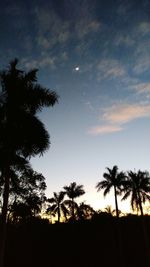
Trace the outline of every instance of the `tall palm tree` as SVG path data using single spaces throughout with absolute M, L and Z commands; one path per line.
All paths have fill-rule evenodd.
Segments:
M 51 198 L 47 200 L 50 204 L 53 204 L 47 208 L 47 213 L 52 213 L 55 217 L 56 213 L 58 217 L 58 222 L 60 222 L 61 214 L 66 218 L 69 213 L 65 205 L 64 196 L 65 198 L 65 192 L 62 192 L 62 191 L 58 193 L 54 192 L 53 195 L 55 195 Z
M 142 203 L 145 203 L 146 200 L 150 201 L 150 176 L 148 172 L 146 171 L 141 171 L 139 170 L 138 172 L 128 171 L 126 179 L 124 180 L 123 187 L 122 191 L 124 192 L 124 196 L 123 196 L 122 200 L 126 200 L 130 195 L 131 197 L 131 206 L 133 210 L 133 212 L 136 208 L 138 212 L 140 210 L 141 215 L 143 216 L 143 208 Z
M 19 157 L 27 158 L 41 154 L 49 148 L 49 135 L 44 126 L 37 116 L 37 112 L 41 111 L 43 107 L 53 106 L 56 102 L 58 97 L 55 92 L 48 90 L 37 83 L 37 68 L 28 72 L 25 72 L 17 68 L 18 60 L 16 59 L 10 63 L 9 68 L 1 72 L 0 73 L 1 92 L 0 93 L 0 156 L 2 167 L 1 171 L 4 181 L 3 203 L 2 214 L 2 232 L 5 237 L 7 210 L 8 204 L 10 176 L 10 167 L 15 165 Z M 3 236 L 2 240 L 1 251 L 1 255 L 3 255 L 5 241 Z M 3 266 L 2 260 L 1 261 L 1 266 Z
M 107 167 L 108 168 L 106 168 L 108 172 L 105 172 L 103 175 L 103 176 L 105 180 L 102 181 L 97 183 L 96 187 L 97 189 L 97 191 L 104 190 L 104 196 L 106 196 L 110 191 L 112 187 L 114 188 L 115 204 L 116 209 L 116 213 L 117 219 L 119 216 L 118 203 L 117 199 L 117 195 L 119 195 L 121 191 L 122 183 L 122 181 L 125 177 L 125 173 L 123 172 L 119 172 L 117 166 L 113 166 L 113 168 L 111 169 Z
M 76 182 L 72 182 L 69 186 L 64 186 L 64 188 L 65 192 L 69 199 L 68 203 L 71 208 L 71 213 L 73 221 L 75 218 L 75 208 L 77 205 L 75 201 L 76 198 L 82 196 L 84 193 L 85 195 L 85 192 L 83 188 L 83 185 L 77 185 Z

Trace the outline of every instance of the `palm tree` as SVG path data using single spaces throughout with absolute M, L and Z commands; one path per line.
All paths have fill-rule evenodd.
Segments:
M 103 177 L 106 179 L 100 182 L 96 185 L 97 191 L 104 190 L 104 196 L 106 196 L 110 191 L 112 187 L 114 188 L 115 204 L 116 209 L 116 213 L 117 219 L 119 216 L 118 203 L 117 199 L 117 195 L 119 195 L 121 191 L 122 183 L 122 181 L 125 177 L 125 173 L 123 172 L 118 172 L 118 168 L 117 166 L 113 166 L 113 168 L 111 169 L 107 167 L 108 168 L 106 168 L 108 172 L 105 172 L 103 175 Z
M 131 194 L 131 206 L 133 210 L 133 212 L 136 208 L 138 212 L 140 210 L 141 215 L 143 216 L 143 210 L 142 203 L 145 203 L 147 199 L 149 202 L 150 200 L 150 177 L 148 172 L 146 171 L 141 171 L 139 170 L 138 172 L 128 171 L 126 179 L 124 180 L 123 187 L 122 191 L 124 192 L 124 196 L 123 196 L 122 200 L 126 200 Z
M 0 73 L 1 90 L 0 95 L 0 157 L 2 166 L 1 171 L 4 181 L 3 203 L 2 214 L 2 232 L 5 237 L 7 212 L 9 193 L 9 186 L 11 177 L 10 174 L 10 167 L 15 165 L 19 158 L 30 158 L 31 156 L 35 156 L 39 154 L 43 154 L 49 147 L 49 135 L 44 126 L 37 116 L 37 112 L 41 111 L 43 107 L 53 106 L 56 102 L 58 98 L 55 92 L 48 90 L 37 83 L 37 69 L 32 70 L 27 73 L 21 70 L 17 69 L 18 60 L 16 59 L 10 63 L 9 68 L 1 72 Z M 5 242 L 5 238 L 2 237 L 1 252 L 1 260 L 0 265 L 3 266 L 3 259 Z
M 47 208 L 47 212 L 48 214 L 51 213 L 54 217 L 57 213 L 58 218 L 58 222 L 60 222 L 61 215 L 62 213 L 65 218 L 66 218 L 69 213 L 65 205 L 64 196 L 65 198 L 65 192 L 62 192 L 62 191 L 58 193 L 54 192 L 53 195 L 55 195 L 51 198 L 47 200 L 50 204 L 53 204 Z
M 104 208 L 104 212 L 105 212 L 113 216 L 116 214 L 116 210 L 114 209 L 112 209 L 111 205 L 107 205 L 105 209 Z M 124 213 L 120 210 L 118 210 L 119 216 L 124 216 Z
M 77 207 L 77 203 L 75 202 L 75 198 L 82 196 L 84 193 L 85 195 L 85 192 L 83 188 L 83 185 L 77 185 L 76 182 L 72 182 L 69 186 L 64 186 L 64 188 L 65 192 L 69 199 L 69 201 L 65 203 L 69 203 L 68 204 L 71 208 L 71 214 L 73 221 L 75 218 L 75 207 Z
M 104 209 L 104 213 L 105 212 L 113 216 L 114 216 L 114 215 L 116 212 L 114 208 L 113 210 L 111 205 L 106 205 L 108 206 Z M 119 211 L 119 210 L 118 209 L 118 211 Z

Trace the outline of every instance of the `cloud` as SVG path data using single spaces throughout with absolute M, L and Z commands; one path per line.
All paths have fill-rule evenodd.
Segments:
M 121 46 L 122 45 L 128 47 L 129 47 L 133 46 L 136 42 L 134 38 L 135 37 L 131 35 L 133 34 L 121 33 L 119 33 L 118 35 L 118 32 L 114 40 L 114 44 L 117 46 Z
M 141 61 L 136 64 L 135 62 L 135 68 L 134 66 L 133 70 L 136 75 L 140 75 L 147 71 L 147 69 L 148 71 L 150 67 L 150 63 L 149 60 L 146 60 L 146 62 L 143 58 Z
M 136 75 L 140 75 L 144 73 L 145 72 L 149 71 L 150 67 L 150 28 L 150 22 L 142 22 L 137 25 L 137 29 L 135 31 L 134 38 L 136 42 L 135 50 L 133 54 L 134 59 L 133 72 Z
M 104 134 L 118 132 L 122 130 L 122 127 L 121 126 L 109 125 L 104 125 L 100 126 L 96 126 L 92 128 L 88 131 L 89 134 L 93 135 L 97 136 L 95 135 Z
M 132 71 L 134 75 L 141 75 L 146 72 L 149 71 L 150 67 L 150 22 L 148 21 L 143 21 L 145 20 L 139 21 L 139 19 L 135 22 L 131 23 L 130 27 L 127 32 L 127 30 L 122 30 L 122 29 L 117 31 L 115 36 L 113 40 L 112 41 L 114 45 L 118 47 L 118 45 L 121 49 L 125 49 L 128 48 L 128 52 L 127 57 L 131 56 L 130 57 L 128 61 L 128 65 L 129 67 L 129 62 L 132 69 Z
M 91 32 L 97 33 L 101 25 L 99 21 L 94 18 L 93 17 L 90 12 L 90 11 L 87 7 L 77 11 L 79 12 L 77 18 L 76 16 L 71 19 L 67 19 L 65 20 L 52 8 L 48 8 L 42 7 L 44 8 L 36 8 L 34 12 L 35 16 L 35 22 L 37 33 L 37 42 L 38 46 L 44 49 L 51 49 L 57 45 L 61 45 L 62 46 L 66 44 L 69 40 L 73 40 L 80 41 L 84 39 L 87 35 L 93 33 Z M 72 11 L 72 6 L 71 9 Z
M 94 111 L 95 110 L 91 102 L 89 101 L 88 100 L 85 104 L 90 111 Z
M 114 105 L 104 110 L 101 118 L 103 122 L 103 124 L 101 125 L 92 127 L 88 132 L 89 134 L 94 135 L 110 133 L 118 132 L 123 130 L 124 129 L 124 125 L 134 120 L 142 118 L 150 117 L 150 105 L 134 104 L 116 104 L 118 105 Z
M 140 46 L 142 43 L 142 48 L 144 48 L 145 44 L 145 40 L 142 39 L 145 38 L 146 40 L 147 36 L 149 40 L 150 28 L 150 22 L 148 21 L 139 21 L 138 19 L 138 21 L 131 23 L 130 27 L 128 30 L 128 31 L 121 28 L 121 31 L 119 28 L 113 41 L 113 43 L 117 46 L 122 45 L 124 46 L 131 47 L 135 44 L 138 49 L 140 43 Z
M 99 21 L 93 20 L 90 18 L 83 18 L 81 19 L 76 23 L 75 28 L 76 33 L 78 38 L 82 39 L 87 35 L 93 33 L 91 32 L 95 32 L 95 34 L 98 30 L 99 32 L 100 26 L 101 25 Z
M 74 37 L 80 40 L 80 41 L 84 39 L 88 34 L 93 33 L 97 33 L 101 27 L 101 22 L 96 17 L 98 16 L 95 16 L 97 12 L 96 5 L 92 2 L 88 0 L 80 0 L 76 1 L 70 0 L 71 1 L 65 0 L 65 10 L 66 10 L 68 14 L 70 10 L 71 18 L 70 16 L 71 24 L 71 32 L 73 32 Z
M 39 46 L 40 47 L 48 50 L 49 49 L 53 48 L 56 44 L 65 44 L 68 40 L 70 36 L 70 32 L 69 28 L 70 26 L 68 22 L 64 20 L 63 20 L 55 13 L 53 9 L 39 8 L 41 9 L 36 8 L 35 11 L 36 22 L 37 28 L 37 43 Z
M 146 117 L 150 117 L 150 105 L 129 104 L 128 104 L 118 104 L 120 105 L 115 105 L 109 108 L 104 112 L 103 117 L 104 120 L 113 124 L 121 125 L 129 122 L 136 119 Z
M 140 75 L 144 73 L 145 72 L 149 71 L 150 67 L 150 39 L 148 38 L 142 38 L 144 39 L 140 42 L 138 43 L 137 41 L 137 44 L 135 48 L 134 57 L 135 58 L 133 68 L 133 73 L 136 75 Z
M 140 83 L 136 84 L 130 87 L 133 89 L 136 91 L 138 91 L 136 92 L 140 94 L 143 93 L 147 93 L 149 96 L 150 92 L 150 83 Z
M 25 68 L 30 69 L 39 68 L 50 67 L 51 69 L 55 69 L 56 65 L 55 67 L 55 58 L 53 57 L 44 56 L 42 57 L 37 59 L 33 59 L 25 58 L 22 60 L 22 64 L 24 64 Z
M 139 33 L 143 35 L 146 35 L 150 33 L 150 22 L 146 21 L 142 21 L 144 22 L 139 23 L 138 28 Z
M 97 77 L 98 81 L 102 80 L 103 79 L 111 79 L 120 77 L 125 75 L 126 73 L 124 66 L 117 60 L 115 59 L 105 59 L 103 60 L 102 60 L 98 63 L 97 68 Z

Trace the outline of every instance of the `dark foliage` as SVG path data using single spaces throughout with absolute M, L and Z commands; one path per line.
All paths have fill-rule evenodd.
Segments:
M 57 267 L 61 266 L 70 267 L 85 267 L 94 267 L 101 266 L 106 267 L 111 266 L 122 267 L 142 267 L 140 266 L 148 267 L 148 259 L 149 255 L 146 254 L 147 241 L 150 242 L 150 217 L 145 216 L 143 221 L 140 217 L 135 216 L 123 217 L 118 220 L 114 217 L 102 214 L 90 221 L 79 221 L 73 224 L 69 223 L 65 224 L 64 223 L 51 225 L 45 220 L 34 219 L 26 224 L 21 224 L 17 226 L 11 225 L 8 226 L 9 235 L 8 236 L 6 255 L 5 259 L 6 267 L 14 266 L 17 267 L 39 267 L 43 266 L 52 267 Z M 144 232 L 146 230 L 147 240 L 145 240 Z

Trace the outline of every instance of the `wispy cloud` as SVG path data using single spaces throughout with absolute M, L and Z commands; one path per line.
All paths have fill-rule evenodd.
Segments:
M 137 93 L 142 94 L 142 93 L 146 93 L 148 97 L 150 94 L 150 82 L 146 83 L 146 82 L 143 83 L 139 83 L 131 86 L 131 89 L 134 89 Z
M 106 134 L 111 133 L 118 132 L 122 130 L 122 127 L 121 126 L 109 125 L 104 125 L 100 126 L 96 126 L 91 128 L 88 132 L 89 134 L 97 136 L 96 135 L 102 134 Z
M 134 34 L 134 38 L 136 42 L 135 50 L 133 56 L 134 56 L 133 61 L 134 59 L 133 68 L 133 73 L 137 75 L 140 75 L 148 71 L 149 71 L 150 67 L 150 22 L 147 22 L 143 21 L 138 24 Z
M 133 36 L 129 33 L 117 33 L 117 34 L 114 40 L 114 44 L 117 46 L 123 46 L 130 47 L 134 45 L 136 41 L 135 42 L 134 36 Z
M 136 45 L 135 48 L 136 54 L 140 54 L 146 50 L 147 50 L 147 46 L 149 46 L 149 41 L 147 44 L 147 40 L 149 40 L 150 34 L 150 22 L 145 20 L 137 20 L 136 22 L 132 23 L 131 24 L 129 29 L 127 30 L 129 31 L 119 30 L 117 31 L 116 36 L 114 39 L 114 44 L 117 45 L 121 45 L 129 47 Z
M 131 23 L 130 27 L 127 32 L 127 30 L 120 30 L 116 31 L 116 34 L 113 40 L 113 45 L 118 46 L 122 49 L 128 49 L 128 52 L 127 56 L 128 58 L 130 54 L 130 57 L 128 62 L 128 66 L 130 61 L 130 66 L 132 66 L 132 70 L 133 74 L 138 76 L 141 75 L 146 72 L 149 71 L 150 67 L 150 22 L 145 20 L 141 20 L 137 19 L 138 20 L 132 23 Z M 130 59 L 132 59 L 131 63 Z
M 87 35 L 93 33 L 91 32 L 95 32 L 95 33 L 99 30 L 101 25 L 99 21 L 94 20 L 90 18 L 87 18 L 87 19 L 83 17 L 84 18 L 82 18 L 77 22 L 75 26 L 75 30 L 77 34 L 77 38 L 78 37 L 82 39 Z
M 121 104 L 117 105 L 114 105 L 111 107 L 105 110 L 103 117 L 104 120 L 111 123 L 112 124 L 116 124 L 121 125 L 129 122 L 136 119 L 146 117 L 150 117 L 150 105 L 129 104 L 128 104 Z
M 90 101 L 87 101 L 85 104 L 90 111 L 94 111 L 95 110 L 94 107 Z
M 46 49 L 50 49 L 58 44 L 62 45 L 66 44 L 69 40 L 82 40 L 88 35 L 92 33 L 96 33 L 99 31 L 101 24 L 96 18 L 92 16 L 90 8 L 88 6 L 82 4 L 80 8 L 78 10 L 78 14 L 75 15 L 71 6 L 72 17 L 73 18 L 64 20 L 53 8 L 45 8 L 47 7 L 40 8 L 36 8 L 34 13 L 35 15 L 35 21 L 37 33 L 37 44 L 42 48 Z M 64 6 L 68 6 L 67 2 Z M 79 6 L 76 3 L 75 7 Z
M 143 35 L 146 35 L 150 33 L 150 22 L 148 21 L 143 21 L 139 23 L 138 28 L 139 33 Z
M 148 38 L 144 39 L 143 38 L 142 42 L 137 43 L 136 47 L 135 48 L 134 56 L 133 71 L 134 74 L 139 76 L 148 71 L 149 71 L 150 67 L 150 39 Z
M 69 38 L 70 31 L 69 30 L 69 23 L 61 19 L 54 11 L 54 10 L 43 8 L 39 8 L 41 9 L 36 8 L 35 11 L 36 22 L 37 28 L 37 42 L 40 47 L 46 49 L 50 49 L 57 44 L 62 44 L 66 43 Z
M 110 58 L 102 60 L 98 63 L 97 68 L 97 77 L 98 81 L 104 79 L 111 79 L 120 77 L 125 75 L 126 73 L 124 66 L 117 60 L 115 59 L 108 59 Z
M 50 57 L 44 56 L 37 59 L 33 59 L 27 58 L 22 59 L 22 64 L 24 64 L 25 68 L 30 69 L 39 68 L 50 67 L 51 69 L 55 69 L 56 65 L 55 67 L 55 59 L 54 57 Z
M 110 133 L 118 132 L 123 130 L 124 129 L 124 125 L 134 120 L 142 118 L 150 117 L 150 105 L 134 104 L 116 104 L 104 110 L 102 115 L 101 118 L 103 122 L 101 125 L 92 127 L 88 132 L 90 134 L 94 135 Z

